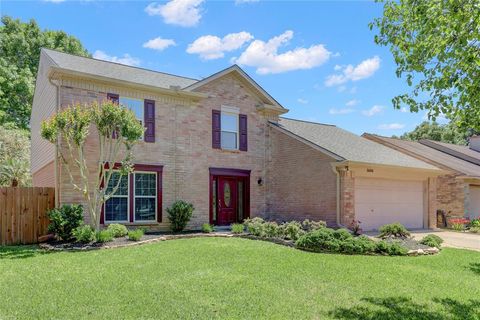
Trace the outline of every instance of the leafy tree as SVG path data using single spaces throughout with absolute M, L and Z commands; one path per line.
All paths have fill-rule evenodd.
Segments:
M 27 186 L 31 183 L 30 170 L 30 142 L 27 130 L 7 128 L 0 126 L 0 186 L 10 186 L 13 184 Z
M 77 38 L 69 35 L 62 31 L 41 30 L 33 18 L 27 24 L 7 16 L 2 16 L 0 28 L 0 125 L 9 124 L 13 124 L 21 128 L 28 128 L 35 83 L 35 79 L 37 72 L 41 48 L 43 47 L 84 56 L 90 55 Z
M 100 104 L 96 102 L 84 105 L 78 104 L 64 108 L 51 118 L 42 123 L 41 134 L 43 138 L 55 144 L 58 138 L 61 137 L 61 146 L 58 150 L 60 159 L 74 189 L 81 192 L 88 206 L 91 227 L 99 231 L 101 208 L 104 202 L 117 192 L 122 179 L 114 179 L 114 175 L 125 175 L 132 171 L 133 146 L 138 142 L 143 133 L 144 129 L 132 111 L 111 101 L 105 101 Z M 89 141 L 89 146 L 98 146 L 96 162 L 98 164 L 96 169 L 88 166 L 88 159 L 85 153 L 86 143 L 90 135 L 98 141 Z M 80 179 L 76 178 L 75 173 L 79 173 Z M 114 166 L 118 163 L 122 164 L 118 167 Z
M 480 2 L 476 0 L 433 0 L 429 1 L 413 0 L 379 0 L 384 4 L 382 17 L 376 19 L 370 24 L 370 28 L 377 27 L 378 33 L 375 37 L 375 43 L 389 47 L 397 66 L 396 73 L 398 77 L 405 77 L 407 84 L 412 87 L 412 91 L 393 98 L 394 107 L 398 109 L 403 104 L 409 106 L 411 111 L 427 110 L 430 117 L 434 120 L 441 114 L 455 120 L 457 124 L 480 132 Z
M 432 122 L 424 121 L 412 131 L 404 134 L 399 138 L 406 140 L 417 141 L 421 139 L 428 139 L 436 141 L 464 145 L 468 144 L 468 137 L 467 133 L 460 129 L 454 124 L 451 122 L 447 124 L 439 124 L 436 122 Z

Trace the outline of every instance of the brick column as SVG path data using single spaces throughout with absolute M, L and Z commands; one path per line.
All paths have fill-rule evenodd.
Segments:
M 355 207 L 354 203 L 355 199 L 354 180 L 352 172 L 344 169 L 339 169 L 340 181 L 340 223 L 345 226 L 349 226 L 355 218 Z
M 437 196 L 437 178 L 429 178 L 428 181 L 428 228 L 436 228 L 437 226 L 437 211 L 438 207 Z

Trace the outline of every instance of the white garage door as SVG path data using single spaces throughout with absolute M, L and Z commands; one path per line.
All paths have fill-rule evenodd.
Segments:
M 357 220 L 361 221 L 361 226 L 363 230 L 376 230 L 382 225 L 395 222 L 399 222 L 408 228 L 412 229 L 417 228 L 423 228 L 424 196 L 422 181 L 409 181 L 363 178 L 355 178 L 355 208 Z
M 476 186 L 470 185 L 470 198 L 469 200 L 470 204 L 469 213 L 470 219 L 479 218 L 480 216 L 480 186 Z

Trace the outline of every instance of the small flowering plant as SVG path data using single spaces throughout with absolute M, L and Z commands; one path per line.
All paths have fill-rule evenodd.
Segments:
M 449 222 L 451 226 L 451 228 L 457 231 L 461 231 L 465 230 L 465 226 L 469 224 L 470 224 L 470 220 L 465 218 L 452 218 L 454 219 L 449 219 Z
M 361 221 L 353 219 L 352 218 L 351 224 L 350 222 L 349 228 L 355 236 L 357 236 L 361 235 L 363 231 L 361 227 L 360 228 Z

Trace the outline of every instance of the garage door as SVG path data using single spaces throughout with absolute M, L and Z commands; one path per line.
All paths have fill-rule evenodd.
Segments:
M 470 200 L 469 198 L 470 204 L 469 213 L 470 219 L 479 218 L 480 216 L 480 186 L 476 186 L 470 185 Z
M 355 208 L 357 220 L 361 221 L 361 227 L 365 230 L 376 230 L 381 226 L 388 223 L 399 222 L 408 228 L 412 229 L 417 228 L 423 228 L 424 196 L 422 181 L 409 181 L 363 178 L 355 178 Z

